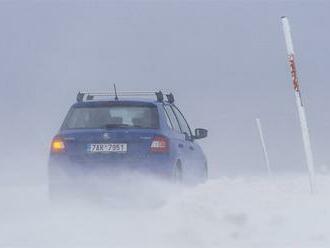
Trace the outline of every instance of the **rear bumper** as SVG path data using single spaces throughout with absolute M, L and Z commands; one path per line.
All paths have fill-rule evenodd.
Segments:
M 60 154 L 51 154 L 49 159 L 48 168 L 49 181 L 56 181 L 63 177 L 73 178 L 83 176 L 89 176 L 110 177 L 118 174 L 133 173 L 139 173 L 165 178 L 171 178 L 175 161 L 167 154 L 154 154 L 145 158 L 132 160 L 125 159 L 117 160 L 90 160 L 92 159 L 84 160 L 79 160 Z

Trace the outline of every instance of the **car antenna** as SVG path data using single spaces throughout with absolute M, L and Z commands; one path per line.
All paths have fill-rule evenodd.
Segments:
M 116 102 L 118 99 L 119 101 L 117 93 L 116 84 L 114 84 L 114 88 L 115 98 Z

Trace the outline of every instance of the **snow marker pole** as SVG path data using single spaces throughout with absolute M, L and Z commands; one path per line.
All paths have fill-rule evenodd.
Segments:
M 272 177 L 272 173 L 270 165 L 270 162 L 266 146 L 264 138 L 262 126 L 261 122 L 259 118 L 256 119 L 257 126 L 259 133 L 260 138 L 262 147 L 263 149 L 264 157 L 268 174 L 271 178 Z
M 288 59 L 292 80 L 296 98 L 296 102 L 299 116 L 302 133 L 307 164 L 308 169 L 309 173 L 310 189 L 313 194 L 314 178 L 314 162 L 310 138 L 309 131 L 306 118 L 305 109 L 302 101 L 301 92 L 298 80 L 296 66 L 295 61 L 295 57 L 292 40 L 289 22 L 288 18 L 284 16 L 285 17 L 281 17 L 283 29 L 287 50 L 288 55 Z

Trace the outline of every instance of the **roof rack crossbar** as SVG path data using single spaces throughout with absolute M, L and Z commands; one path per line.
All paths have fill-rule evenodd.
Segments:
M 120 91 L 118 92 L 79 92 L 77 96 L 77 102 L 81 102 L 85 100 L 87 101 L 94 100 L 94 97 L 103 97 L 107 96 L 114 97 L 121 97 L 119 96 L 128 97 L 132 97 L 151 96 L 155 96 L 156 94 L 157 100 L 157 101 L 162 102 L 164 101 L 164 96 L 162 91 Z M 172 93 L 168 93 L 170 94 L 166 94 L 168 102 L 172 103 L 174 102 L 174 98 Z

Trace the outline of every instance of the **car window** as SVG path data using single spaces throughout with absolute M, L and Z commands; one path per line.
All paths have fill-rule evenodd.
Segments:
M 164 108 L 164 113 L 166 121 L 167 126 L 172 129 L 173 129 L 173 126 L 170 119 L 169 118 L 168 114 Z
M 189 126 L 187 122 L 181 112 L 174 106 L 172 106 L 173 109 L 176 116 L 178 120 L 183 133 L 187 134 L 191 139 L 191 131 Z
M 175 130 L 179 132 L 181 132 L 181 130 L 177 120 L 174 113 L 172 109 L 169 105 L 164 105 L 165 110 L 169 119 L 171 123 L 172 129 Z
M 125 128 L 123 127 L 132 128 L 152 128 L 154 129 L 159 128 L 159 121 L 158 112 L 156 107 L 142 106 L 121 106 L 93 107 L 81 107 L 73 108 L 68 115 L 62 127 L 62 129 L 106 128 Z

